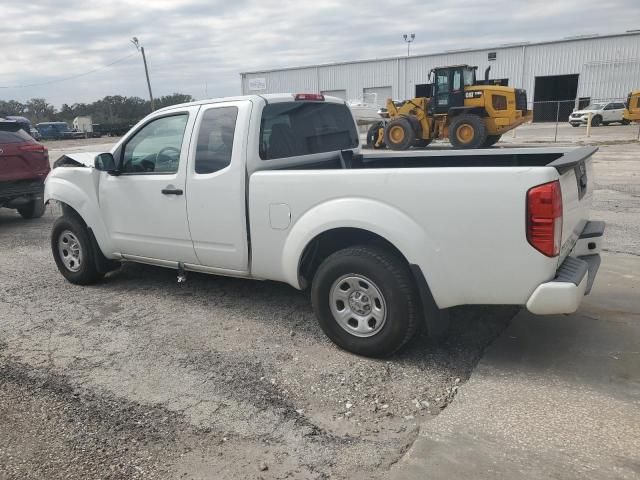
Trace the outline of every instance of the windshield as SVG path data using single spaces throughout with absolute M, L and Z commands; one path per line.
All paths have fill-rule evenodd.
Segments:
M 593 103 L 595 104 L 591 104 L 584 109 L 585 110 L 603 110 L 606 105 L 606 103 Z

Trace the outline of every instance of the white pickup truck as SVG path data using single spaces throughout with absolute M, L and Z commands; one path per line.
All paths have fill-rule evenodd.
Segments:
M 181 278 L 186 271 L 286 282 L 298 290 L 310 287 L 314 311 L 323 330 L 337 345 L 356 353 L 371 356 L 387 356 L 402 347 L 423 323 L 435 334 L 444 323 L 446 308 L 468 304 L 523 304 L 534 314 L 572 313 L 590 289 L 599 265 L 604 223 L 589 221 L 593 181 L 591 157 L 595 148 L 540 148 L 362 153 L 354 118 L 343 100 L 311 94 L 281 94 L 208 100 L 165 108 L 149 115 L 128 132 L 109 153 L 61 156 L 46 182 L 45 200 L 61 202 L 64 214 L 54 222 L 51 240 L 53 256 L 62 275 L 74 284 L 91 284 L 126 260 L 177 269 Z

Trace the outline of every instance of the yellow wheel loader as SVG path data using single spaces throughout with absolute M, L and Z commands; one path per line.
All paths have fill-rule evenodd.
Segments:
M 635 121 L 640 123 L 640 90 L 633 90 L 628 96 L 623 115 L 623 119 L 628 122 Z
M 496 81 L 489 80 L 489 67 L 485 72 L 485 80 L 476 80 L 476 67 L 464 65 L 435 68 L 431 72 L 432 82 L 425 86 L 424 96 L 398 102 L 388 99 L 386 106 L 388 118 L 371 126 L 367 134 L 367 144 L 373 148 L 383 148 L 388 147 L 395 150 L 405 150 L 411 147 L 425 147 L 433 140 L 449 138 L 450 143 L 456 148 L 464 149 L 485 148 L 495 144 L 504 133 L 532 119 L 532 112 L 527 109 L 527 96 L 524 90 L 501 85 Z

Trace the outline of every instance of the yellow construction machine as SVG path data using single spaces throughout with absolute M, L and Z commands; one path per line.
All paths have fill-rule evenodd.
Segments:
M 477 67 L 464 65 L 434 68 L 431 72 L 431 82 L 423 86 L 422 96 L 399 102 L 388 99 L 386 106 L 386 118 L 370 127 L 367 134 L 367 144 L 373 148 L 383 148 L 388 147 L 395 150 L 405 150 L 411 147 L 424 147 L 435 139 L 448 139 L 455 148 L 465 149 L 485 148 L 495 144 L 504 133 L 532 119 L 532 112 L 527 109 L 527 98 L 525 90 L 504 86 L 498 81 L 489 80 L 489 67 L 485 72 L 485 80 L 476 80 Z
M 624 120 L 629 121 L 640 121 L 640 90 L 633 90 L 628 96 L 623 115 Z

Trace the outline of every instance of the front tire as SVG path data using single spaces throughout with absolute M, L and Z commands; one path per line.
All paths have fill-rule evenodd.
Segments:
M 314 311 L 321 327 L 327 336 L 340 347 L 355 354 L 373 357 L 389 356 L 405 345 L 417 332 L 419 321 L 419 299 L 411 273 L 406 263 L 396 255 L 382 248 L 369 246 L 355 246 L 338 251 L 331 255 L 320 265 L 313 279 L 311 294 Z
M 390 121 L 385 128 L 384 139 L 386 145 L 393 150 L 407 150 L 413 145 L 416 139 L 416 135 L 410 122 L 406 117 L 398 117 Z
M 45 211 L 45 206 L 43 198 L 36 198 L 32 200 L 26 205 L 17 208 L 18 213 L 25 219 L 33 219 L 42 217 Z
M 595 115 L 591 120 L 591 126 L 594 127 L 600 126 L 602 123 L 602 117 L 599 115 Z
M 91 243 L 89 233 L 86 226 L 76 217 L 64 215 L 54 222 L 51 235 L 51 246 L 54 259 L 61 274 L 71 283 L 81 285 L 87 285 L 95 283 L 105 275 L 97 270 L 96 253 Z
M 453 147 L 459 149 L 472 149 L 481 148 L 486 141 L 488 136 L 485 124 L 482 118 L 477 115 L 471 114 L 460 114 L 452 119 L 449 128 L 449 140 Z

